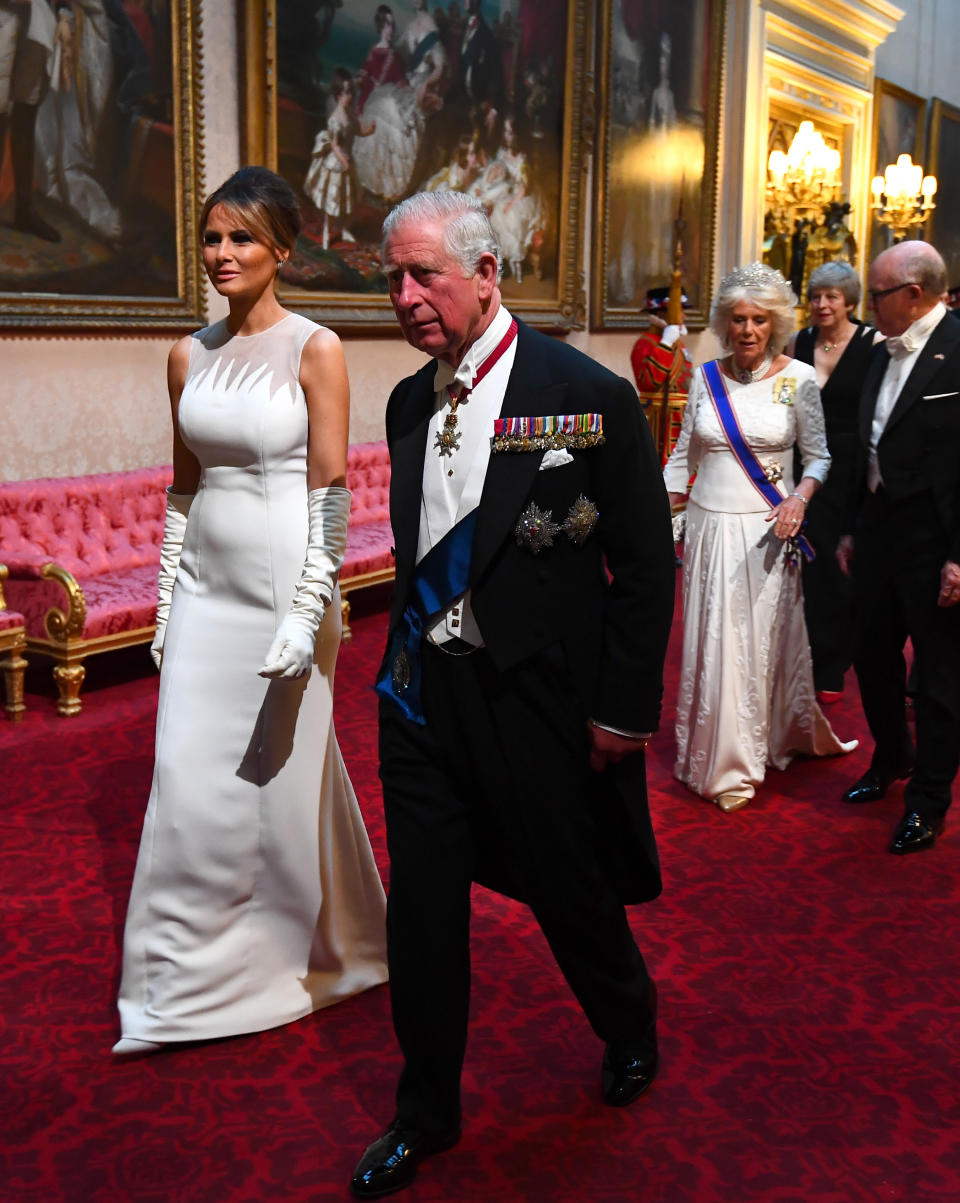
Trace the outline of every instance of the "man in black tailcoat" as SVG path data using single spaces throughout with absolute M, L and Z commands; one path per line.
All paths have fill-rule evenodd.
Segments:
M 860 432 L 862 461 L 855 531 L 837 549 L 842 568 L 853 572 L 856 619 L 854 666 L 875 747 L 869 771 L 843 795 L 846 802 L 869 802 L 883 797 L 895 778 L 909 778 L 904 791 L 905 811 L 893 835 L 889 851 L 900 854 L 929 849 L 942 831 L 960 758 L 960 329 L 939 299 L 946 289 L 946 271 L 939 253 L 924 241 L 906 241 L 884 251 L 872 262 L 868 284 L 876 325 L 888 340 L 876 347 L 861 399 Z M 905 716 L 905 643 L 909 637 L 914 651 L 916 751 Z
M 492 132 L 503 113 L 505 89 L 501 53 L 496 38 L 482 15 L 482 0 L 467 0 L 465 28 L 459 56 L 458 85 L 460 98 L 475 119 L 484 122 L 488 133 Z
M 673 606 L 674 560 L 669 509 L 655 449 L 631 386 L 574 349 L 517 323 L 500 302 L 497 240 L 480 203 L 461 194 L 437 192 L 408 198 L 385 223 L 384 270 L 405 339 L 433 359 L 396 388 L 388 403 L 386 423 L 392 463 L 391 512 L 396 548 L 396 588 L 380 681 L 380 759 L 391 870 L 388 939 L 394 1025 L 404 1058 L 394 1122 L 362 1157 L 350 1185 L 355 1195 L 370 1199 L 410 1184 L 422 1159 L 457 1142 L 461 1126 L 459 1086 L 467 1033 L 470 889 L 475 880 L 528 903 L 596 1034 L 603 1041 L 602 1090 L 609 1105 L 628 1105 L 650 1085 L 657 1067 L 655 989 L 628 926 L 623 903 L 655 898 L 662 884 L 646 798 L 644 746 L 659 723 L 663 665 Z

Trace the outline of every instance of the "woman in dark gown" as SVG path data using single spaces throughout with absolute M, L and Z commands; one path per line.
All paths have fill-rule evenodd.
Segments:
M 810 275 L 807 293 L 813 325 L 795 334 L 789 354 L 815 367 L 825 417 L 827 441 L 832 460 L 829 478 L 808 504 L 806 532 L 817 554 L 815 560 L 803 563 L 803 589 L 807 628 L 812 652 L 815 687 L 820 704 L 838 701 L 844 686 L 844 676 L 852 661 L 852 598 L 850 581 L 841 571 L 833 554 L 844 530 L 845 513 L 853 486 L 857 453 L 859 396 L 873 346 L 879 337 L 877 330 L 851 317 L 861 295 L 860 281 L 854 269 L 845 262 L 828 262 Z

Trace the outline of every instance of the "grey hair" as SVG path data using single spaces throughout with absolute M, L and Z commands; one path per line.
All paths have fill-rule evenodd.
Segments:
M 947 290 L 947 276 L 945 264 L 939 252 L 930 244 L 921 240 L 908 240 L 898 245 L 906 249 L 899 252 L 899 267 L 905 281 L 909 280 L 918 284 L 928 296 L 938 297 Z
M 414 194 L 397 204 L 384 219 L 381 249 L 381 261 L 390 235 L 399 225 L 443 222 L 443 247 L 459 264 L 464 277 L 468 278 L 476 272 L 482 255 L 489 253 L 496 258 L 498 283 L 502 273 L 502 255 L 499 241 L 484 207 L 479 199 L 458 191 L 427 191 Z
M 722 279 L 711 308 L 710 327 L 725 350 L 729 350 L 728 329 L 733 309 L 740 301 L 746 301 L 770 313 L 772 330 L 769 346 L 777 354 L 783 349 L 794 329 L 797 299 L 790 284 L 779 271 L 769 266 L 756 262 L 743 267 L 735 268 Z
M 828 289 L 835 289 L 841 292 L 847 305 L 856 307 L 861 298 L 861 282 L 858 274 L 850 264 L 843 261 L 833 261 L 821 265 L 812 272 L 809 278 L 807 289 L 808 301 L 812 296 L 813 292 Z

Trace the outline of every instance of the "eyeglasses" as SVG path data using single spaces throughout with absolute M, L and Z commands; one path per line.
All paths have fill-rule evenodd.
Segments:
M 905 282 L 892 287 L 881 290 L 868 290 L 868 294 L 874 307 L 878 301 L 887 296 L 902 289 L 916 285 L 918 282 Z

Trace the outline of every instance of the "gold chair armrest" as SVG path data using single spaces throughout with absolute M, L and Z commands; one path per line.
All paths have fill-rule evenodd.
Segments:
M 70 572 L 56 564 L 50 563 L 41 568 L 41 576 L 45 579 L 51 579 L 60 584 L 67 594 L 68 605 L 66 614 L 55 606 L 48 610 L 45 616 L 45 628 L 52 639 L 62 642 L 82 635 L 86 617 L 86 603 L 82 588 Z

